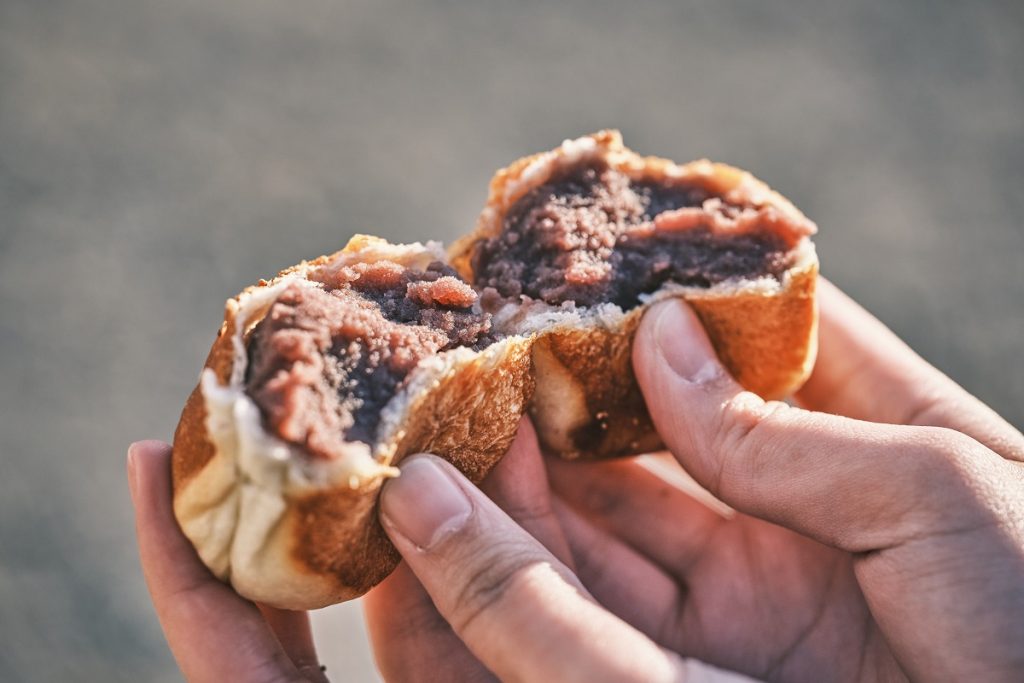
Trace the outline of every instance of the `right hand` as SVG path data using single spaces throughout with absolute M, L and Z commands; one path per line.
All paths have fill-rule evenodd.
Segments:
M 484 679 L 494 672 L 503 678 L 535 680 L 677 680 L 696 671 L 679 654 L 772 680 L 1023 680 L 1024 664 L 1024 436 L 909 350 L 888 330 L 834 288 L 822 282 L 821 354 L 813 376 L 798 398 L 809 410 L 764 401 L 740 388 L 722 368 L 696 318 L 682 302 L 662 302 L 646 314 L 634 345 L 634 367 L 660 435 L 687 472 L 739 513 L 727 521 L 630 460 L 596 463 L 549 462 L 552 495 L 527 434 L 499 466 L 488 487 L 511 519 L 440 460 L 417 458 L 407 461 L 408 474 L 386 485 L 382 499 L 383 521 L 406 563 L 367 600 L 368 618 L 381 667 L 388 679 Z M 421 474 L 454 495 L 428 515 Z

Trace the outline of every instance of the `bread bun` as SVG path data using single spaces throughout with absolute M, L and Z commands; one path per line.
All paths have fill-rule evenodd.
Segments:
M 303 263 L 247 289 L 226 303 L 225 319 L 202 372 L 201 381 L 188 400 L 175 434 L 173 453 L 174 510 L 181 527 L 211 571 L 249 599 L 288 609 L 313 609 L 357 597 L 387 576 L 400 559 L 376 519 L 377 494 L 385 478 L 396 475 L 394 465 L 409 453 L 432 452 L 449 460 L 473 481 L 479 482 L 509 447 L 532 388 L 528 339 L 510 336 L 477 351 L 460 347 L 421 361 L 384 408 L 374 444 L 349 443 L 340 456 L 319 459 L 267 430 L 259 409 L 244 387 L 252 332 L 284 289 L 296 283 L 303 287 L 320 287 L 325 277 L 343 267 L 386 260 L 419 270 L 445 257 L 437 244 L 392 245 L 372 237 L 356 236 L 341 252 Z
M 522 158 L 493 176 L 488 199 L 475 231 L 453 244 L 449 251 L 451 263 L 469 283 L 482 287 L 479 266 L 482 245 L 497 242 L 510 223 L 509 214 L 520 216 L 532 192 L 542 200 L 559 191 L 550 184 L 568 169 L 597 163 L 631 182 L 697 192 L 709 198 L 703 205 L 681 212 L 692 225 L 728 239 L 732 234 L 778 237 L 786 250 L 785 269 L 771 276 L 729 278 L 709 286 L 684 286 L 670 282 L 642 295 L 632 308 L 607 302 L 583 307 L 567 300 L 555 305 L 526 296 L 510 297 L 492 306 L 496 329 L 503 333 L 536 336 L 533 352 L 537 383 L 530 410 L 540 438 L 547 450 L 569 458 L 597 458 L 648 452 L 662 447 L 632 373 L 631 341 L 646 307 L 669 296 L 685 298 L 701 319 L 723 363 L 744 387 L 766 398 L 779 398 L 794 392 L 808 377 L 815 358 L 817 314 L 815 290 L 818 261 L 810 236 L 817 228 L 790 202 L 745 171 L 704 160 L 678 165 L 666 159 L 639 156 L 625 147 L 618 131 L 604 131 L 564 143 L 553 151 Z M 676 225 L 662 228 L 655 218 L 655 233 L 680 229 Z

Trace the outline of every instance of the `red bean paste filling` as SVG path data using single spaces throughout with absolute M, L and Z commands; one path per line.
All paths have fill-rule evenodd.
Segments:
M 436 261 L 421 272 L 387 261 L 341 268 L 322 288 L 293 283 L 285 289 L 251 333 L 245 390 L 260 409 L 266 427 L 284 440 L 303 446 L 312 456 L 328 458 L 340 457 L 346 441 L 374 444 L 383 408 L 403 385 L 412 369 L 423 359 L 457 347 L 483 348 L 494 342 L 489 314 L 473 311 L 478 295 L 448 267 Z
M 588 161 L 566 169 L 516 202 L 508 212 L 500 236 L 481 242 L 473 261 L 477 287 L 495 289 L 503 297 L 514 299 L 523 295 L 555 305 L 570 301 L 584 307 L 611 301 L 626 310 L 638 305 L 640 295 L 653 292 L 667 282 L 706 288 L 735 277 L 780 276 L 791 264 L 790 252 L 781 238 L 772 233 L 714 234 L 708 226 L 669 231 L 654 231 L 654 218 L 663 212 L 700 205 L 713 196 L 701 187 L 681 187 L 653 181 L 634 181 L 600 161 Z M 714 209 L 732 215 L 745 207 L 722 203 Z

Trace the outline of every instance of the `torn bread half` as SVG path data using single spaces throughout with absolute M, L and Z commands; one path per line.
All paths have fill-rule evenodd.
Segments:
M 565 457 L 604 457 L 653 451 L 661 447 L 630 366 L 632 339 L 645 308 L 665 297 L 682 297 L 696 310 L 725 365 L 742 385 L 766 398 L 780 398 L 794 391 L 806 380 L 815 359 L 817 315 L 815 289 L 818 261 L 811 238 L 817 227 L 783 197 L 745 171 L 705 160 L 678 165 L 666 159 L 639 156 L 624 146 L 618 131 L 605 131 L 566 142 L 554 150 L 521 159 L 496 174 L 476 230 L 451 246 L 450 263 L 477 289 L 498 333 L 536 336 L 533 352 L 536 386 L 530 410 L 544 447 Z
M 478 483 L 510 445 L 532 389 L 529 339 L 516 335 L 496 335 L 474 292 L 446 263 L 438 243 L 394 245 L 372 237 L 355 236 L 342 251 L 296 266 L 245 290 L 227 302 L 223 324 L 176 430 L 173 451 L 174 512 L 207 567 L 247 598 L 281 608 L 310 610 L 359 596 L 387 576 L 399 559 L 376 519 L 377 494 L 384 480 L 399 473 L 395 466 L 406 454 L 429 451 L 445 458 Z

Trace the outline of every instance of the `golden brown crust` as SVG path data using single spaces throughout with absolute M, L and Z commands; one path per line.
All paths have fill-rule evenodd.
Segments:
M 534 346 L 534 359 L 538 372 L 536 391 L 530 409 L 539 436 L 546 449 L 567 458 L 595 459 L 656 451 L 663 446 L 654 429 L 632 369 L 632 342 L 647 305 L 632 309 L 617 325 L 584 323 L 539 336 Z M 681 295 L 697 312 L 723 364 L 744 387 L 770 400 L 791 394 L 806 379 L 815 356 L 816 324 L 815 288 L 817 264 L 793 276 L 790 286 L 775 297 L 743 292 L 727 297 L 706 297 Z
M 808 378 L 816 353 L 817 327 L 816 287 L 818 267 L 816 262 L 806 269 L 792 274 L 788 286 L 777 295 L 769 296 L 743 292 L 729 297 L 685 297 L 698 314 L 723 363 L 741 385 L 767 399 L 779 399 L 792 393 Z
M 661 446 L 634 378 L 631 360 L 632 340 L 646 306 L 642 305 L 609 322 L 606 316 L 582 314 L 561 324 L 526 326 L 540 329 L 533 349 L 538 383 L 530 409 L 541 441 L 548 450 L 570 458 L 598 458 L 649 452 Z M 814 294 L 818 262 L 810 245 L 805 257 L 787 275 L 782 286 L 766 292 L 763 288 L 736 286 L 699 290 L 688 288 L 678 293 L 697 311 L 723 363 L 743 386 L 767 398 L 779 398 L 796 390 L 808 376 L 815 356 L 817 313 Z M 632 177 L 658 178 L 670 182 L 685 176 L 687 183 L 699 182 L 713 192 L 735 199 L 772 207 L 798 230 L 789 236 L 795 245 L 815 228 L 789 201 L 746 172 L 723 164 L 701 161 L 679 166 L 667 159 L 639 156 L 624 147 L 618 131 L 602 131 L 549 152 L 528 156 L 497 172 L 490 185 L 489 198 L 473 232 L 454 243 L 449 250 L 450 261 L 468 282 L 474 282 L 473 255 L 480 241 L 500 235 L 505 214 L 518 199 L 547 180 L 552 168 L 575 153 L 570 145 L 591 141 L 593 152 Z M 656 293 L 655 300 L 669 292 Z
M 539 436 L 546 449 L 567 458 L 595 458 L 649 452 L 659 449 L 662 443 L 655 432 L 634 376 L 631 360 L 632 340 L 641 319 L 641 309 L 637 309 L 623 319 L 621 325 L 611 328 L 600 325 L 577 326 L 541 335 L 534 344 L 535 366 L 548 370 L 538 378 L 538 390 L 530 409 Z
M 377 479 L 372 485 L 354 490 L 344 487 L 312 492 L 291 502 L 287 523 L 291 540 L 290 560 L 294 562 L 295 572 L 326 579 L 332 587 L 326 598 L 317 601 L 317 607 L 359 597 L 385 578 L 393 570 L 400 558 L 377 519 L 377 497 L 382 481 Z
M 533 390 L 534 382 L 531 370 L 531 340 L 516 338 L 501 343 L 500 353 L 486 350 L 473 362 L 441 378 L 431 391 L 420 395 L 408 412 L 402 429 L 395 442 L 396 462 L 412 453 L 430 453 L 439 454 L 454 465 L 474 483 L 479 483 L 503 455 L 510 445 Z
M 180 489 L 214 457 L 216 452 L 215 446 L 207 437 L 205 422 L 207 416 L 204 399 L 198 384 L 187 400 L 174 435 L 172 463 L 172 481 L 174 490 Z M 226 313 L 226 318 L 210 351 L 204 366 L 213 370 L 220 382 L 226 383 L 231 373 L 234 357 L 230 339 L 234 329 L 233 307 L 228 306 Z
M 175 432 L 173 443 L 172 468 L 172 484 L 175 491 L 182 489 L 188 481 L 198 473 L 216 454 L 215 446 L 207 439 L 205 426 L 206 414 L 204 401 L 198 385 L 190 395 L 187 400 Z

